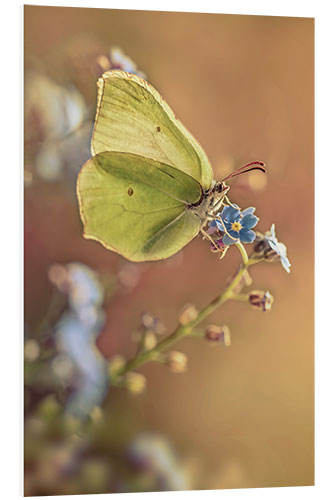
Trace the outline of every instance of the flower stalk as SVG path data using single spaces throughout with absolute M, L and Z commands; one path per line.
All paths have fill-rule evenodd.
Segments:
M 177 327 L 171 334 L 162 340 L 152 349 L 140 353 L 131 360 L 127 362 L 123 368 L 117 373 L 117 378 L 121 377 L 130 372 L 140 367 L 148 362 L 157 360 L 160 358 L 160 354 L 177 341 L 187 336 L 190 336 L 196 327 L 219 307 L 228 300 L 233 299 L 238 297 L 238 292 L 234 292 L 239 289 L 243 278 L 249 267 L 257 262 L 248 258 L 247 254 L 242 244 L 238 245 L 238 247 L 241 251 L 243 262 L 238 271 L 226 289 L 199 312 L 195 319 L 184 325 L 180 323 Z
M 249 267 L 260 262 L 274 262 L 279 260 L 286 271 L 290 272 L 290 263 L 287 257 L 285 245 L 277 240 L 274 224 L 266 234 L 256 233 L 252 230 L 259 220 L 254 214 L 255 208 L 251 207 L 241 211 L 237 205 L 224 206 L 222 211 L 209 225 L 208 231 L 211 239 L 211 250 L 220 252 L 222 257 L 230 246 L 236 245 L 242 257 L 242 262 L 234 276 L 229 281 L 224 291 L 198 312 L 194 304 L 186 304 L 180 312 L 178 325 L 172 333 L 157 343 L 158 334 L 162 333 L 161 328 L 162 323 L 148 314 L 143 315 L 143 328 L 136 353 L 130 361 L 118 363 L 111 362 L 109 373 L 111 385 L 122 387 L 130 386 L 133 393 L 138 393 L 144 390 L 145 382 L 144 377 L 138 378 L 134 370 L 151 361 L 159 362 L 168 365 L 172 372 L 179 373 L 186 370 L 187 360 L 186 355 L 178 351 L 164 352 L 171 346 L 179 340 L 188 336 L 204 338 L 212 342 L 223 338 L 224 345 L 230 345 L 230 332 L 227 326 L 223 327 L 224 331 L 219 332 L 219 326 L 212 325 L 204 330 L 197 326 L 228 300 L 234 300 L 248 302 L 252 308 L 266 312 L 270 310 L 274 299 L 270 292 L 256 290 L 246 293 L 242 293 L 244 286 L 251 286 L 252 280 L 248 271 Z M 243 243 L 254 243 L 253 250 L 249 257 Z M 150 342 L 146 342 L 148 333 L 151 337 Z

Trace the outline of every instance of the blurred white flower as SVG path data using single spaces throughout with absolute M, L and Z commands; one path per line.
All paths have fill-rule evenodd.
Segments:
M 73 363 L 69 356 L 65 353 L 61 353 L 55 357 L 52 362 L 52 368 L 53 372 L 57 377 L 65 382 L 69 382 L 73 377 L 75 372 L 75 368 Z
M 59 179 L 62 175 L 63 163 L 61 158 L 59 154 L 59 148 L 54 144 L 45 145 L 47 144 L 41 146 L 35 157 L 35 166 L 39 176 L 48 181 L 54 181 Z
M 40 136 L 40 140 L 52 140 L 62 138 L 77 129 L 82 123 L 86 117 L 87 112 L 84 98 L 77 90 L 74 86 L 66 87 L 60 85 L 47 76 L 42 73 L 32 72 L 26 76 L 25 83 L 25 119 L 27 127 L 27 135 L 26 139 L 39 132 Z
M 86 130 L 88 111 L 85 100 L 74 86 L 61 86 L 43 73 L 32 71 L 25 77 L 25 142 L 27 151 L 30 144 L 34 149 L 34 160 L 36 171 L 41 178 L 47 181 L 55 181 L 60 179 L 67 164 L 67 158 L 72 150 L 67 143 L 70 137 L 70 144 L 76 137 L 75 154 L 75 159 L 71 158 L 70 165 L 72 170 L 78 169 L 89 156 L 89 148 L 91 125 L 89 121 L 87 133 L 82 134 L 82 129 Z
M 154 434 L 146 433 L 137 436 L 128 446 L 128 459 L 139 468 L 152 472 L 160 483 L 161 489 L 177 491 L 178 490 L 185 490 L 189 489 L 189 479 L 180 461 L 175 454 L 167 440 L 162 436 Z
M 110 69 L 120 69 L 126 72 L 136 74 L 142 78 L 146 78 L 146 74 L 139 70 L 136 63 L 131 59 L 127 56 L 125 54 L 119 47 L 112 47 L 110 51 L 110 59 L 111 65 Z
M 32 339 L 28 339 L 24 344 L 24 358 L 28 361 L 32 362 L 36 360 L 39 356 L 40 352 L 40 348 L 39 345 L 36 340 Z

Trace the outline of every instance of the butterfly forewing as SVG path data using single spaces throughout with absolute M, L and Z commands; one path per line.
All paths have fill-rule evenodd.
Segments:
M 200 229 L 200 221 L 188 207 L 201 199 L 202 191 L 200 184 L 189 175 L 173 167 L 151 159 L 129 153 L 105 152 L 92 157 L 83 167 L 79 175 L 77 186 L 81 217 L 84 223 L 84 234 L 86 238 L 95 239 L 108 248 L 133 261 L 158 260 L 171 256 L 193 239 Z
M 209 189 L 212 182 L 212 168 L 206 155 L 199 144 L 176 117 L 166 102 L 152 86 L 138 76 L 120 71 L 108 71 L 98 80 L 98 99 L 95 123 L 92 140 L 92 155 L 107 151 L 114 151 L 132 153 L 156 160 L 171 166 L 184 172 L 199 182 L 204 189 Z

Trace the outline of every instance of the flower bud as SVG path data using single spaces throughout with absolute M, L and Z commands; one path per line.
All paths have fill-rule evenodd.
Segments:
M 210 242 L 210 250 L 213 252 L 223 252 L 227 249 L 227 245 L 224 244 L 222 240 L 223 240 L 222 236 L 221 238 L 215 239 L 214 240 Z
M 102 408 L 99 406 L 95 405 L 91 411 L 90 411 L 89 415 L 93 423 L 97 424 L 102 422 L 104 417 Z
M 138 394 L 143 393 L 146 387 L 146 379 L 144 375 L 134 372 L 128 372 L 124 378 L 125 387 L 133 394 Z
M 269 241 L 265 235 L 261 235 L 259 236 L 258 236 L 253 247 L 254 253 L 253 257 L 260 258 L 264 258 L 266 261 L 271 262 L 275 262 L 279 260 L 279 254 L 270 246 Z
M 124 367 L 126 363 L 126 359 L 121 355 L 115 355 L 110 361 L 108 368 L 108 373 L 110 377 L 111 378 L 112 378 L 118 374 Z
M 70 286 L 70 278 L 68 270 L 65 266 L 58 264 L 54 264 L 52 265 L 51 265 L 48 271 L 48 276 L 50 280 L 61 292 L 66 293 L 67 293 Z
M 162 335 L 166 332 L 166 328 L 165 326 L 159 318 L 155 318 L 155 324 L 154 331 L 156 335 Z
M 222 328 L 224 328 L 223 333 L 223 339 L 225 346 L 230 346 L 231 344 L 231 333 L 229 328 L 226 325 Z
M 149 351 L 155 348 L 157 341 L 156 336 L 154 332 L 150 330 L 148 330 L 145 335 L 144 340 L 144 346 L 145 350 Z
M 38 407 L 38 416 L 43 418 L 44 419 L 52 419 L 56 417 L 60 414 L 61 409 L 60 405 L 56 399 L 55 395 L 51 394 L 47 396 L 41 401 L 41 402 Z
M 24 357 L 26 360 L 31 362 L 36 361 L 40 354 L 40 349 L 39 345 L 36 340 L 32 339 L 25 341 L 24 348 Z
M 156 335 L 161 335 L 165 333 L 165 327 L 164 325 L 158 317 L 154 317 L 154 316 L 147 312 L 144 312 L 141 317 L 141 323 L 142 325 L 145 329 L 153 331 Z
M 223 343 L 227 346 L 231 345 L 230 331 L 229 327 L 226 325 L 221 326 L 217 325 L 210 325 L 206 328 L 205 333 L 205 337 L 212 345 L 216 345 L 218 343 Z
M 216 325 L 210 325 L 206 328 L 205 333 L 205 337 L 208 341 L 213 342 L 220 342 L 222 339 L 223 335 L 223 331 L 222 326 Z
M 274 300 L 273 296 L 271 295 L 269 291 L 263 292 L 265 291 L 263 291 L 254 290 L 249 293 L 249 301 L 251 305 L 254 309 L 261 310 L 265 312 L 267 312 L 271 310 L 272 304 Z
M 186 371 L 187 367 L 187 361 L 188 361 L 187 357 L 184 353 L 177 351 L 172 351 L 167 354 L 167 363 L 172 373 L 181 373 Z
M 196 319 L 198 315 L 198 311 L 194 304 L 186 304 L 182 309 L 179 314 L 179 320 L 180 324 L 185 325 Z
M 146 312 L 143 312 L 141 316 L 141 322 L 143 326 L 147 329 L 153 329 L 155 324 L 155 319 L 150 313 Z
M 272 224 L 271 229 L 264 234 L 257 233 L 257 239 L 254 246 L 254 251 L 251 257 L 257 259 L 264 259 L 269 262 L 275 262 L 279 260 L 281 261 L 281 264 L 285 271 L 289 273 L 290 271 L 291 264 L 287 256 L 287 249 L 286 245 L 278 241 L 275 231 L 275 224 Z

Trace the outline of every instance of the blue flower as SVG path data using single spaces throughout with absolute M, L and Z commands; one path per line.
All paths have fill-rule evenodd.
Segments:
M 282 243 L 278 241 L 275 232 L 275 224 L 272 224 L 270 231 L 265 235 L 265 239 L 268 243 L 270 247 L 277 256 L 280 257 L 281 263 L 284 269 L 289 273 L 290 271 L 291 264 L 288 258 L 287 257 L 287 250 L 286 246 Z
M 256 233 L 252 229 L 258 222 L 259 218 L 254 215 L 255 207 L 250 207 L 242 211 L 240 209 L 237 205 L 224 207 L 222 212 L 218 214 L 214 220 L 210 223 L 210 227 L 216 227 L 221 233 L 225 233 L 222 240 L 223 244 L 228 246 L 236 243 L 240 241 L 243 243 L 252 243 L 256 237 Z
M 108 384 L 107 369 L 106 361 L 96 345 L 96 341 L 105 323 L 105 312 L 103 308 L 104 291 L 96 272 L 89 267 L 79 262 L 63 265 L 54 264 L 49 271 L 50 280 L 63 292 L 68 295 L 68 309 L 62 315 L 55 326 L 55 336 L 58 348 L 62 356 L 60 360 L 66 360 L 68 366 L 74 368 L 68 372 L 68 383 L 72 390 L 65 407 L 65 412 L 80 418 L 85 419 L 95 406 L 99 406 L 105 398 Z M 64 366 L 59 368 L 59 359 L 55 358 L 53 369 L 56 376 L 64 382 L 66 381 Z

